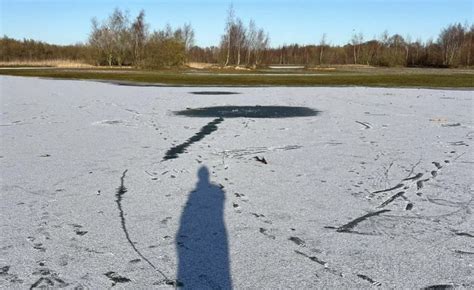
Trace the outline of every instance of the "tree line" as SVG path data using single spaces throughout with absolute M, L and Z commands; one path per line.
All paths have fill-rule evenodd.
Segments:
M 105 20 L 92 19 L 90 36 L 87 43 L 72 45 L 55 45 L 33 40 L 16 40 L 5 36 L 0 39 L 0 61 L 32 61 L 61 59 L 65 60 L 80 61 L 100 66 L 130 66 L 149 69 L 182 66 L 189 62 L 199 62 L 217 64 L 226 67 L 261 67 L 270 64 L 293 64 L 309 66 L 340 64 L 352 64 L 380 66 L 464 67 L 473 65 L 474 35 L 474 25 L 451 24 L 441 30 L 436 40 L 431 39 L 425 42 L 396 34 L 391 35 L 386 31 L 376 39 L 365 40 L 364 35 L 360 33 L 353 35 L 346 45 L 329 45 L 325 33 L 317 43 L 310 45 L 295 44 L 270 47 L 270 36 L 264 29 L 257 27 L 255 21 L 251 19 L 247 25 L 237 16 L 231 5 L 227 14 L 224 31 L 218 46 L 202 47 L 194 45 L 195 33 L 190 23 L 174 29 L 169 25 L 161 29 L 151 30 L 145 19 L 145 14 L 143 10 L 132 20 L 127 12 L 116 9 Z
M 297 64 L 309 66 L 337 64 L 354 64 L 391 67 L 397 66 L 412 67 L 465 67 L 473 65 L 474 35 L 474 25 L 469 26 L 458 24 L 453 24 L 448 26 L 441 31 L 437 41 L 429 40 L 425 42 L 418 40 L 412 41 L 410 37 L 405 38 L 398 34 L 390 35 L 385 31 L 378 39 L 364 41 L 363 34 L 355 34 L 348 44 L 340 46 L 327 45 L 324 34 L 319 44 L 302 46 L 295 44 L 268 49 L 265 62 L 276 64 Z
M 49 44 L 41 41 L 37 41 L 29 39 L 18 40 L 4 36 L 0 40 L 0 61 L 4 62 L 25 61 L 62 60 L 66 60 L 87 62 L 91 62 L 91 50 L 90 46 L 82 44 L 70 45 L 59 45 Z

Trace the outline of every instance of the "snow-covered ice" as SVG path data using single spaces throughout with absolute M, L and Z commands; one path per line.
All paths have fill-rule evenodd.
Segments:
M 327 88 L 262 87 L 254 88 L 140 87 L 85 81 L 54 80 L 1 76 L 0 81 L 0 170 L 1 174 L 0 235 L 0 287 L 23 288 L 34 286 L 103 288 L 115 285 L 128 288 L 172 287 L 176 280 L 186 288 L 277 288 L 366 287 L 375 286 L 405 288 L 450 285 L 469 288 L 474 286 L 473 151 L 473 91 L 349 87 Z M 308 107 L 319 112 L 313 116 L 290 118 L 230 118 L 177 116 L 174 112 L 189 108 L 256 105 Z M 195 94 L 200 91 L 230 91 L 238 94 Z M 174 158 L 164 158 L 173 147 L 179 151 Z

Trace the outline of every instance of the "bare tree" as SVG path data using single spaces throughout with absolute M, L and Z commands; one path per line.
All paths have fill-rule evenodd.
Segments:
M 246 41 L 247 51 L 247 59 L 246 64 L 247 62 L 247 66 L 250 65 L 251 55 L 255 48 L 256 39 L 257 35 L 256 26 L 254 20 L 252 20 L 254 19 L 250 20 L 249 25 L 247 31 Z
M 258 66 L 262 61 L 263 55 L 266 49 L 268 48 L 269 44 L 269 35 L 265 33 L 264 29 L 259 29 L 257 34 L 256 41 L 255 66 Z
M 412 60 L 411 65 L 414 65 L 420 61 L 420 53 L 422 49 L 422 40 L 419 38 L 417 38 L 417 39 L 412 45 L 415 51 L 413 56 L 412 54 Z
M 464 34 L 464 27 L 460 24 L 453 24 L 442 30 L 438 40 L 443 52 L 443 64 L 448 66 L 452 65 L 455 57 L 460 53 L 460 49 L 463 42 Z
M 135 65 L 139 65 L 141 61 L 143 56 L 143 52 L 147 36 L 148 36 L 148 26 L 145 22 L 145 13 L 142 9 L 139 14 L 136 18 L 132 25 L 131 30 L 131 34 L 133 45 L 133 61 Z
M 320 47 L 319 60 L 319 64 L 321 65 L 323 60 L 324 48 L 327 44 L 326 43 L 326 35 L 327 37 L 326 33 L 323 33 L 323 34 L 320 41 L 319 45 Z
M 236 66 L 240 66 L 241 58 L 241 52 L 246 43 L 246 30 L 241 19 L 239 17 L 234 25 L 235 41 L 236 51 L 237 55 Z
M 113 13 L 109 18 L 108 22 L 108 26 L 112 34 L 114 51 L 116 61 L 119 66 L 121 66 L 126 58 L 130 50 L 131 42 L 129 30 L 129 18 L 127 13 L 121 11 L 120 9 L 116 8 Z
M 168 38 L 176 37 L 176 35 L 174 31 L 173 30 L 172 26 L 168 23 L 167 23 L 164 30 L 158 32 L 161 34 L 161 37 Z
M 190 23 L 186 23 L 183 27 L 183 40 L 185 45 L 186 51 L 186 52 L 190 52 L 189 51 L 192 46 L 194 46 L 195 40 L 195 33 Z
M 404 45 L 405 53 L 405 66 L 407 66 L 409 65 L 409 61 L 410 47 L 412 42 L 410 34 L 405 37 Z
M 360 54 L 360 51 L 361 45 L 363 41 L 363 34 L 361 33 L 358 34 L 354 33 L 352 37 L 351 41 L 353 48 L 353 54 L 354 64 L 357 64 L 358 62 L 358 58 Z
M 101 54 L 103 53 L 103 49 L 101 46 L 101 29 L 99 26 L 97 19 L 95 17 L 91 19 L 91 32 L 89 35 L 89 45 L 94 48 L 95 60 L 100 59 Z M 96 65 L 100 65 L 100 61 L 96 61 Z
M 404 38 L 400 35 L 399 34 L 395 34 L 389 38 L 389 45 L 391 49 L 391 56 L 389 62 L 390 66 L 402 65 L 406 64 L 405 58 L 406 60 L 405 52 L 406 42 Z
M 469 29 L 467 29 L 467 25 L 468 26 L 466 23 L 466 31 L 468 34 L 467 38 L 466 36 L 467 46 L 467 51 L 466 62 L 466 66 L 470 66 L 471 64 L 471 56 L 473 48 L 473 43 L 474 29 L 474 25 L 471 25 Z
M 231 49 L 232 41 L 232 30 L 234 25 L 235 19 L 235 13 L 232 3 L 229 7 L 227 14 L 225 33 L 223 37 L 223 43 L 226 47 L 226 59 L 224 65 L 225 66 L 229 65 Z
M 103 58 L 109 66 L 112 66 L 113 61 L 114 57 L 114 53 L 113 38 L 112 33 L 108 26 L 104 24 L 100 25 L 95 17 L 91 20 L 92 22 L 92 31 L 89 37 L 89 44 L 94 47 L 97 53 L 97 63 L 100 64 Z

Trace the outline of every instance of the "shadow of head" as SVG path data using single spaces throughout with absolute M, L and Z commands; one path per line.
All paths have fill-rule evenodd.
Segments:
M 211 204 L 217 202 L 217 200 L 225 199 L 224 198 L 225 193 L 221 187 L 211 182 L 209 169 L 205 166 L 201 166 L 197 173 L 198 180 L 196 184 L 196 189 L 194 192 L 194 194 L 198 193 L 202 202 L 203 201 L 207 202 Z M 216 199 L 213 201 L 211 200 Z
M 210 184 L 209 171 L 206 166 L 202 166 L 198 171 L 198 178 L 199 182 L 201 182 Z

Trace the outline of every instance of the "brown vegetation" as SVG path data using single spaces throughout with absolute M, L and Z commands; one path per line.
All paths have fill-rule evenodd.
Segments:
M 0 61 L 0 67 L 44 67 L 67 68 L 91 68 L 95 66 L 85 63 L 80 61 L 64 60 L 42 60 L 40 61 Z

